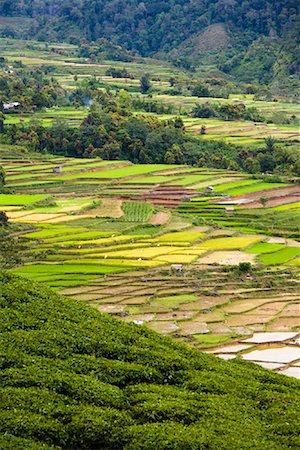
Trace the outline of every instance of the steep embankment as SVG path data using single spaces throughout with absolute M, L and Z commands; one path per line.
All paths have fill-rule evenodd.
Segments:
M 262 450 L 299 449 L 299 404 L 297 400 L 299 382 L 267 371 L 257 366 L 239 362 L 226 362 L 189 349 L 138 326 L 121 323 L 76 301 L 59 297 L 51 291 L 24 279 L 2 274 L 0 278 L 1 320 L 1 379 L 0 448 L 5 449 L 76 449 L 161 449 Z

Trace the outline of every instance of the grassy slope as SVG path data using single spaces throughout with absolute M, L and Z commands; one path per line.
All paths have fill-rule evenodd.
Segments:
M 28 449 L 57 448 L 150 450 L 179 449 L 278 450 L 299 448 L 299 420 L 298 381 L 274 374 L 260 367 L 242 362 L 226 362 L 192 350 L 138 326 L 119 322 L 76 301 L 61 298 L 31 281 L 0 274 L 2 349 L 0 447 L 6 449 Z

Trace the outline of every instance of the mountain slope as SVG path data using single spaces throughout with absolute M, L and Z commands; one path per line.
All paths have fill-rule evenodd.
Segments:
M 142 1 L 134 0 L 79 0 L 75 3 L 71 0 L 2 0 L 0 7 L 0 16 L 11 17 L 28 17 L 34 19 L 33 26 L 31 32 L 33 36 L 47 39 L 56 38 L 62 39 L 80 36 L 92 40 L 104 37 L 123 45 L 129 49 L 134 49 L 145 55 L 162 50 L 166 52 L 214 24 L 224 24 L 228 32 L 232 34 L 232 45 L 246 46 L 260 35 L 281 36 L 291 28 L 298 13 L 297 6 L 298 2 L 294 0 L 266 0 L 262 2 L 258 0 L 203 0 L 199 1 L 191 0 L 146 0 Z
M 115 449 L 140 450 L 144 449 L 213 450 L 273 450 L 297 449 L 299 444 L 299 400 L 298 381 L 274 374 L 257 366 L 239 362 L 226 362 L 189 349 L 136 325 L 121 323 L 78 302 L 61 298 L 49 290 L 24 279 L 2 274 L 0 278 L 1 308 L 1 375 L 0 448 L 5 449 Z

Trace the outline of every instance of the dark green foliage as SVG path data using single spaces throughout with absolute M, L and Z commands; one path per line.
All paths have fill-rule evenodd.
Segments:
M 131 61 L 137 53 L 143 56 L 160 55 L 169 57 L 175 65 L 191 70 L 203 62 L 216 63 L 221 70 L 245 82 L 270 83 L 275 79 L 287 82 L 286 78 L 299 70 L 299 61 L 298 4 L 295 0 L 257 1 L 236 0 L 232 2 L 224 0 L 204 0 L 200 1 L 178 0 L 152 1 L 120 0 L 113 2 L 106 0 L 82 0 L 74 4 L 73 0 L 36 0 L 3 0 L 0 4 L 0 16 L 4 16 L 3 25 L 7 15 L 7 26 L 2 26 L 0 32 L 1 37 L 32 38 L 44 41 L 68 41 L 79 46 L 79 56 L 94 61 L 112 60 Z M 24 28 L 24 21 L 29 21 L 29 25 Z
M 247 262 L 240 262 L 238 266 L 238 268 L 239 272 L 244 273 L 251 272 L 252 267 L 251 263 Z
M 141 93 L 144 94 L 148 93 L 151 87 L 151 83 L 149 74 L 143 74 L 140 80 L 140 85 Z
M 4 227 L 4 233 L 0 235 L 0 269 L 9 269 L 19 264 L 23 261 L 23 253 L 26 248 L 26 246 L 19 237 L 12 237 L 10 234 L 10 230 L 8 227 L 8 219 L 6 213 L 0 211 L 0 230 Z
M 246 107 L 243 103 L 235 104 L 211 104 L 207 102 L 203 104 L 198 104 L 193 108 L 191 113 L 193 117 L 202 118 L 216 117 L 227 120 L 240 120 L 238 119 L 249 120 L 259 122 L 264 121 L 264 118 L 255 107 L 246 108 Z
M 226 362 L 190 349 L 138 326 L 119 322 L 88 307 L 77 301 L 62 298 L 35 283 L 3 273 L 0 277 L 1 327 L 0 447 L 9 450 L 67 449 L 188 450 L 238 450 L 242 449 L 269 450 L 298 449 L 299 417 L 298 381 L 275 374 L 257 366 L 242 362 Z
M 209 97 L 210 95 L 210 93 L 207 87 L 204 85 L 200 83 L 198 83 L 193 87 L 192 91 L 192 95 L 198 97 Z
M 3 211 L 0 211 L 0 226 L 4 226 L 8 224 L 8 218 L 7 214 Z
M 51 107 L 59 102 L 60 98 L 64 96 L 63 90 L 58 83 L 52 78 L 50 79 L 46 77 L 42 68 L 33 70 L 23 69 L 18 71 L 18 73 L 7 74 L 3 72 L 0 75 L 0 100 L 9 102 L 16 101 L 21 103 L 20 109 L 24 111 L 30 111 L 34 108 Z M 0 132 L 2 132 L 3 124 L 2 127 L 0 125 Z
M 5 184 L 5 172 L 2 166 L 0 166 L 0 193 L 3 189 Z

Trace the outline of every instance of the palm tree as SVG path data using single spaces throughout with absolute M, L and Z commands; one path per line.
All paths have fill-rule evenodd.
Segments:
M 265 141 L 266 149 L 271 152 L 274 151 L 275 147 L 275 146 L 277 142 L 276 138 L 272 136 L 269 136 L 264 139 Z

